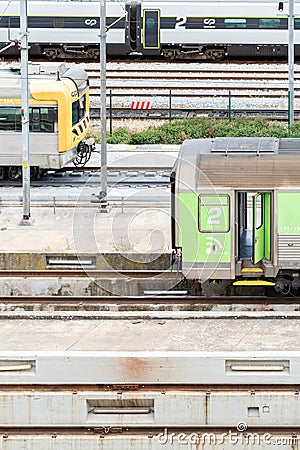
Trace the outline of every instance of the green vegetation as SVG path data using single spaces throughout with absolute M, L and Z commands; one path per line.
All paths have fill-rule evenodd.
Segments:
M 165 124 L 157 128 L 150 128 L 141 132 L 130 132 L 128 128 L 121 128 L 115 129 L 112 136 L 107 136 L 107 142 L 111 144 L 131 144 L 135 145 L 142 144 L 180 144 L 186 139 L 208 138 L 221 137 L 276 137 L 280 138 L 285 137 L 300 137 L 300 121 L 295 122 L 289 129 L 285 122 L 273 121 L 261 118 L 255 119 L 240 119 L 242 118 L 232 119 L 230 122 L 226 119 L 194 118 L 193 119 L 177 120 Z M 99 141 L 99 134 L 93 136 L 98 143 Z

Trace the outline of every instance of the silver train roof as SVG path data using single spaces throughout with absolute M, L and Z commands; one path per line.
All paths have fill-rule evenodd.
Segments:
M 28 72 L 29 84 L 31 80 L 41 80 L 46 79 L 59 80 L 63 78 L 69 78 L 75 83 L 79 92 L 87 86 L 88 76 L 83 68 L 76 66 L 66 67 L 64 63 L 60 64 L 38 64 L 30 63 L 28 66 Z M 11 67 L 0 68 L 0 98 L 21 98 L 21 73 L 20 66 L 11 66 Z
M 188 140 L 182 144 L 178 158 L 173 169 L 176 173 L 176 177 L 178 185 L 178 192 L 187 192 L 194 189 L 220 187 L 242 189 L 268 189 L 282 187 L 300 187 L 300 139 L 291 139 L 285 138 L 279 139 L 270 137 L 260 138 L 246 138 L 223 138 Z

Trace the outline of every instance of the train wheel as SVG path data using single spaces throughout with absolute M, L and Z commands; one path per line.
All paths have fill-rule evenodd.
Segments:
M 10 166 L 7 170 L 7 176 L 10 180 L 14 180 L 19 179 L 22 177 L 22 172 L 21 167 L 17 166 Z
M 31 166 L 30 169 L 30 177 L 31 179 L 35 179 L 40 178 L 40 172 L 39 167 L 35 166 Z
M 44 48 L 43 52 L 44 56 L 45 54 L 48 58 L 56 60 L 57 59 L 63 58 L 64 54 L 63 50 L 59 48 L 53 48 L 49 47 L 51 48 Z
M 204 52 L 208 60 L 212 60 L 216 61 L 217 60 L 221 60 L 224 58 L 225 54 L 225 50 L 223 49 L 206 49 L 205 52 Z
M 162 52 L 163 57 L 169 60 L 173 60 L 177 58 L 179 53 L 176 49 L 163 49 Z
M 97 49 L 91 48 L 87 50 L 86 54 L 86 58 L 89 59 L 93 59 L 98 60 L 100 55 L 100 53 L 99 49 Z

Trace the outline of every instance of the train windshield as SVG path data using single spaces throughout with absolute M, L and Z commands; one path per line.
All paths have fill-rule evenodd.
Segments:
M 78 100 L 72 103 L 72 125 L 74 125 L 79 122 L 82 118 L 84 118 L 86 111 L 86 100 L 85 95 Z

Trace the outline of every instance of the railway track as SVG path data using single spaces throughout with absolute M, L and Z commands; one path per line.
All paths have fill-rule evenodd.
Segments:
M 35 305 L 39 305 L 43 308 L 47 307 L 71 309 L 88 310 L 102 310 L 110 306 L 117 306 L 121 309 L 125 307 L 134 307 L 145 306 L 154 308 L 158 305 L 163 305 L 167 308 L 175 305 L 187 309 L 193 307 L 196 309 L 207 308 L 213 306 L 225 305 L 230 306 L 242 305 L 248 307 L 254 306 L 267 308 L 277 305 L 292 306 L 299 307 L 300 312 L 300 297 L 278 297 L 256 296 L 217 296 L 209 297 L 189 296 L 183 291 L 168 293 L 166 290 L 165 295 L 156 295 L 158 294 L 138 296 L 73 296 L 0 296 L 0 302 L 3 310 L 3 305 L 20 305 L 29 310 Z
M 164 325 L 166 320 L 175 320 L 188 319 L 192 320 L 203 319 L 272 319 L 300 319 L 300 297 L 291 297 L 287 298 L 258 296 L 214 297 L 205 297 L 187 296 L 183 291 L 179 291 L 177 296 L 174 291 L 168 295 L 122 296 L 113 297 L 101 296 L 81 297 L 76 296 L 0 296 L 0 319 L 34 319 L 39 320 L 50 319 L 83 320 L 99 319 L 104 320 L 132 320 L 133 325 L 145 320 L 159 320 L 158 325 Z
M 207 97 L 214 95 L 228 95 L 229 89 L 233 97 L 242 97 L 257 96 L 273 98 L 277 98 L 288 94 L 288 69 L 282 65 L 275 67 L 270 65 L 264 66 L 241 64 L 214 65 L 214 64 L 204 66 L 200 64 L 196 66 L 178 63 L 174 64 L 162 63 L 139 63 L 107 64 L 107 89 L 112 91 L 113 98 L 137 95 L 142 96 L 168 96 L 171 89 L 173 97 L 184 98 L 193 98 L 198 96 Z M 91 82 L 91 96 L 95 102 L 100 93 L 98 87 L 99 73 L 95 65 L 84 65 L 89 74 Z M 300 69 L 296 66 L 295 73 L 295 95 L 300 96 Z
M 263 117 L 281 120 L 287 120 L 288 68 L 286 64 L 242 62 L 200 63 L 150 61 L 134 60 L 135 61 L 107 62 L 107 116 L 109 116 L 109 96 L 111 90 L 112 106 L 112 117 L 118 119 L 130 118 L 135 119 L 170 119 L 170 102 L 172 103 L 172 118 L 187 118 L 205 115 L 209 117 L 222 118 L 228 116 L 229 91 L 231 96 L 232 103 L 231 117 Z M 89 74 L 91 89 L 91 116 L 96 119 L 100 117 L 100 75 L 98 62 L 87 63 L 80 63 Z M 300 115 L 298 100 L 300 96 L 300 65 L 295 64 L 295 118 L 298 119 Z M 151 101 L 152 109 L 147 111 L 131 109 L 131 102 L 141 100 Z M 170 91 L 172 97 L 170 101 Z
M 108 186 L 111 187 L 118 185 L 120 187 L 169 187 L 169 176 L 171 168 L 170 166 L 159 171 L 151 171 L 153 170 L 143 171 L 139 170 L 135 171 L 126 168 L 121 170 L 114 169 L 108 173 Z M 84 168 L 68 170 L 61 170 L 51 175 L 45 175 L 40 180 L 31 180 L 31 187 L 45 187 L 43 186 L 61 187 L 64 185 L 70 187 L 78 187 L 87 185 L 90 188 L 100 187 L 101 177 L 101 168 L 84 167 Z M 22 186 L 22 180 L 19 178 L 15 180 L 8 179 L 0 180 L 0 187 L 15 186 L 15 187 Z
M 65 260 L 53 259 L 53 269 L 41 270 L 4 270 L 0 271 L 0 278 L 4 277 L 8 279 L 17 277 L 28 278 L 28 277 L 32 278 L 80 278 L 85 277 L 102 278 L 118 278 L 122 277 L 135 278 L 168 278 L 177 276 L 176 272 L 164 270 L 147 270 L 143 271 L 129 270 L 100 270 L 89 268 L 90 261 L 88 259 L 82 260 L 77 260 L 75 256 L 74 259 Z M 63 265 L 68 266 L 75 265 L 76 261 L 79 269 L 56 269 L 55 266 Z M 82 269 L 82 266 L 87 266 L 86 270 Z M 51 257 L 48 263 L 51 264 Z
M 170 116 L 170 109 L 168 108 L 160 107 L 148 110 L 125 108 L 113 107 L 112 112 L 107 108 L 107 118 L 112 113 L 112 119 L 145 120 L 169 120 Z M 178 107 L 172 109 L 171 115 L 173 119 L 188 119 L 198 117 L 205 117 L 218 119 L 227 118 L 229 115 L 228 108 L 176 108 Z M 231 118 L 254 118 L 261 117 L 276 120 L 288 120 L 288 110 L 276 108 L 277 109 L 257 109 L 253 108 L 245 109 L 240 109 L 236 108 L 231 110 Z M 90 111 L 92 119 L 99 119 L 100 115 L 100 111 L 98 107 L 93 104 Z M 300 120 L 300 111 L 296 109 L 294 116 L 296 120 Z

